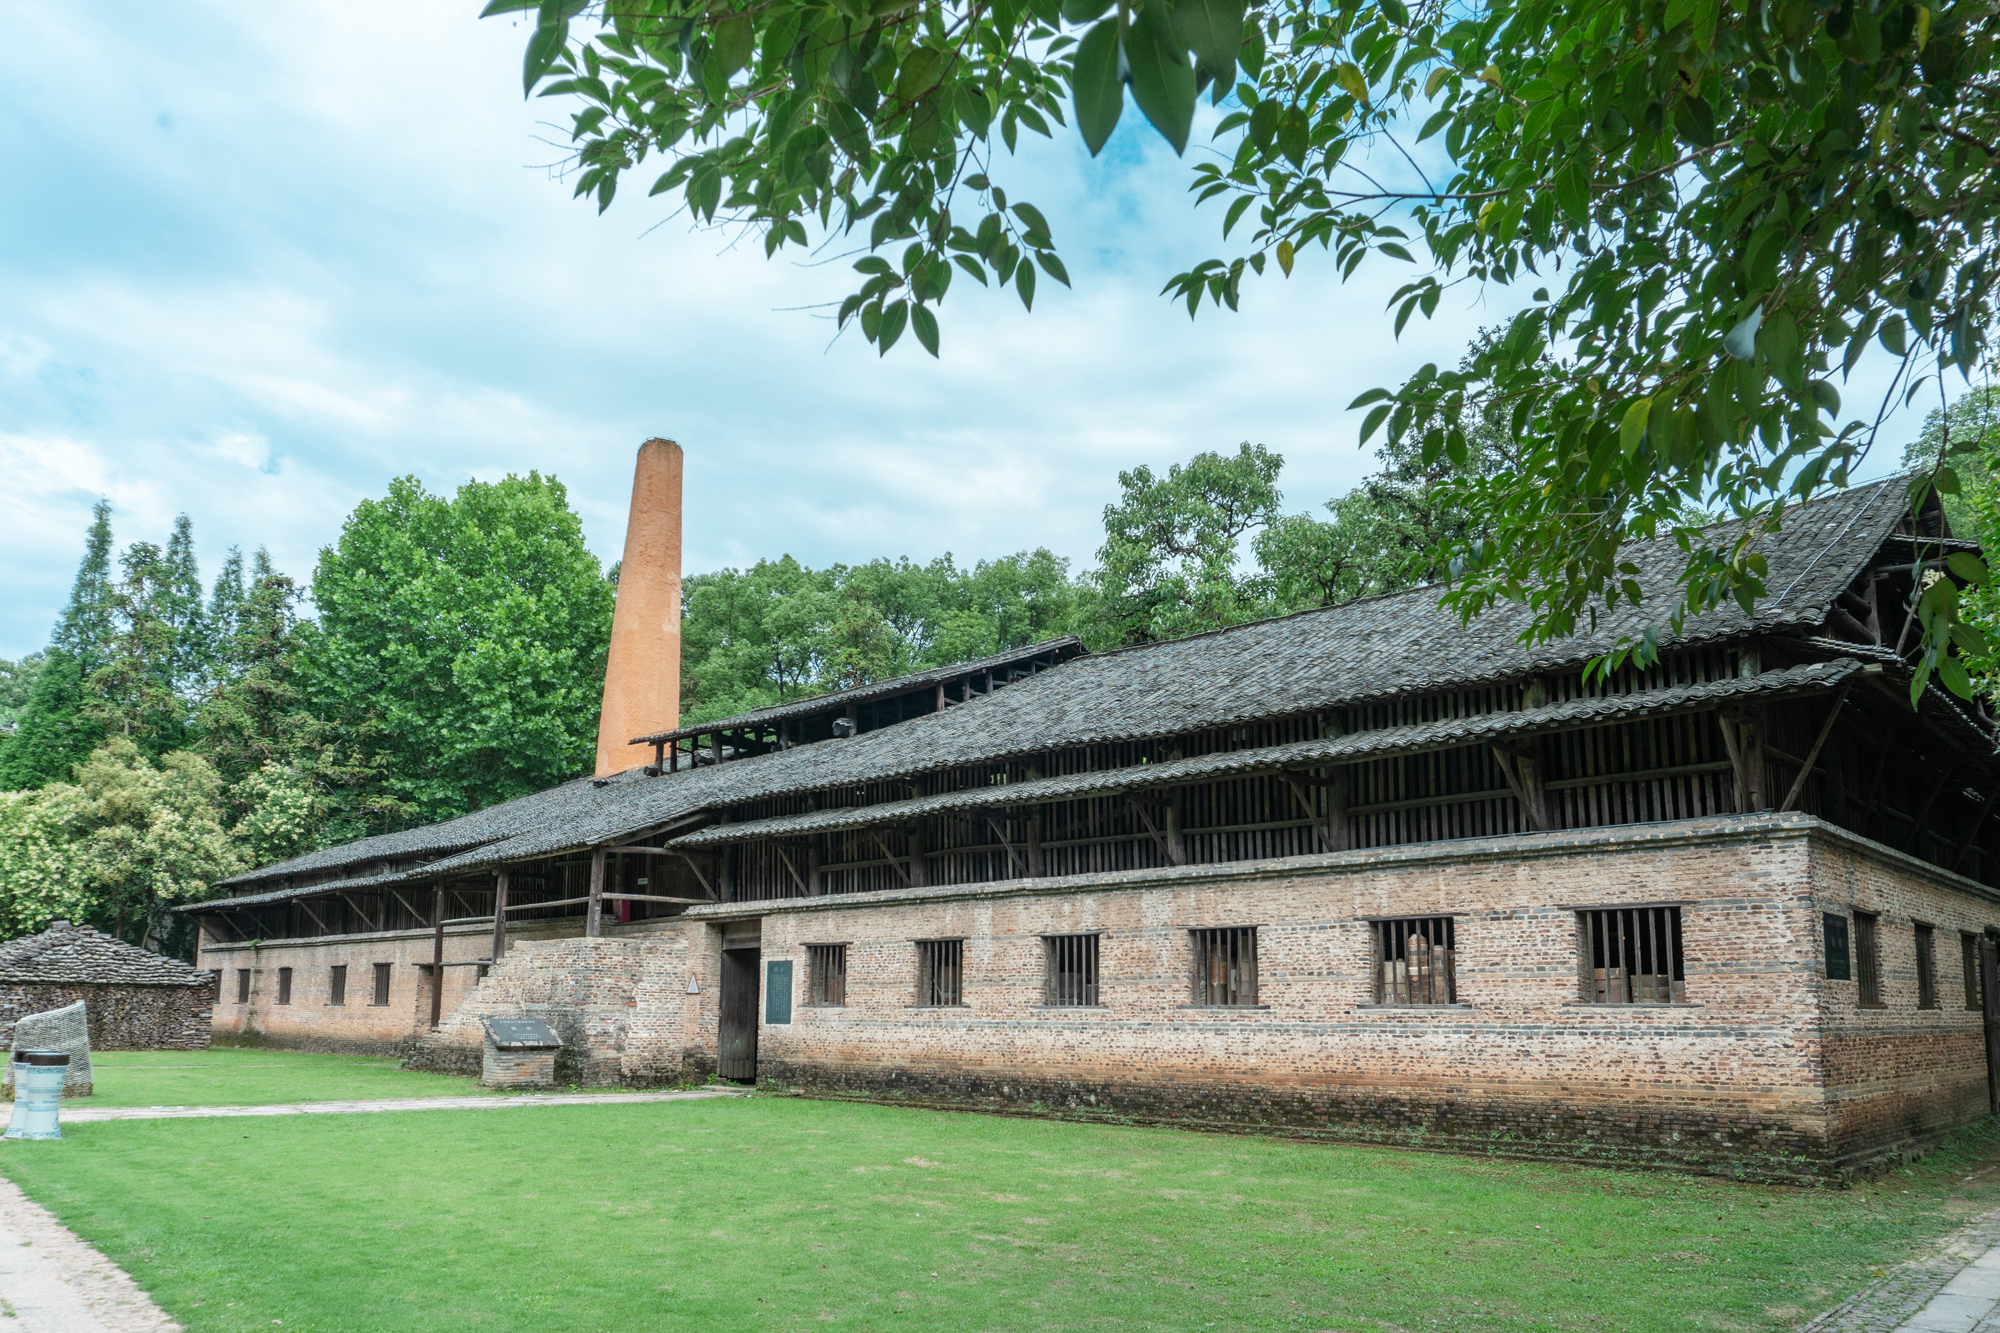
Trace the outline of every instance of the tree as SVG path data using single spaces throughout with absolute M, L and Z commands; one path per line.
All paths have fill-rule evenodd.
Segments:
M 85 712 L 105 733 L 134 737 L 146 753 L 156 756 L 186 744 L 194 680 L 190 675 L 199 654 L 185 639 L 200 632 L 198 621 L 190 625 L 186 605 L 185 571 L 155 544 L 135 541 L 121 557 L 122 578 L 112 586 L 108 601 L 114 632 L 101 666 L 84 678 Z M 199 607 L 199 588 L 196 584 L 195 603 Z
M 935 354 L 938 306 L 957 272 L 1010 284 L 1031 306 L 1037 271 L 1067 281 L 1044 216 L 995 180 L 994 132 L 1011 151 L 1022 127 L 1048 134 L 1071 107 L 1086 145 L 1100 149 L 1121 115 L 1125 92 L 1178 152 L 1185 147 L 1199 91 L 1233 103 L 1218 125 L 1222 157 L 1193 166 L 1199 199 L 1225 201 L 1224 236 L 1253 212 L 1244 253 L 1195 265 L 1166 285 L 1194 311 L 1204 298 L 1236 307 L 1245 273 L 1289 272 L 1315 242 L 1350 276 L 1370 260 L 1415 266 L 1393 300 L 1395 332 L 1457 282 L 1534 285 L 1532 304 L 1463 371 L 1424 366 L 1402 384 L 1361 395 L 1363 444 L 1378 431 L 1464 466 L 1475 426 L 1497 413 L 1520 450 L 1518 467 L 1463 481 L 1454 501 L 1482 518 L 1448 553 L 1458 574 L 1444 601 L 1469 617 L 1503 599 L 1529 605 L 1526 643 L 1549 641 L 1639 593 L 1616 556 L 1623 541 L 1675 531 L 1690 553 L 1668 624 L 1732 598 L 1748 607 L 1764 594 L 1758 541 L 1782 525 L 1788 505 L 1849 481 L 1889 403 L 1842 422 L 1835 373 L 1847 374 L 1874 340 L 1900 361 L 1892 396 L 1952 367 L 1969 375 L 1988 347 L 2000 207 L 2000 98 L 1993 97 L 1996 17 L 1986 5 L 1794 0 L 1488 0 L 1468 7 L 1394 0 L 1278 0 L 1249 14 L 1234 0 L 1033 0 L 997 6 L 798 0 L 744 7 L 682 0 L 493 0 L 486 13 L 536 11 L 523 65 L 526 89 L 574 99 L 575 191 L 608 208 L 624 173 L 662 161 L 650 193 L 675 195 L 696 220 L 761 230 L 767 251 L 865 232 L 867 249 L 839 315 L 886 353 L 907 327 Z M 1971 687 L 1949 658 L 1958 586 L 1987 576 L 1965 556 L 1922 608 L 1927 640 L 1914 689 L 1937 670 L 1954 690 Z M 1703 535 L 1681 521 L 1690 502 L 1743 521 L 1722 535 Z M 1407 189 L 1362 165 L 1407 160 Z M 1943 465 L 1918 483 L 1952 492 L 1958 477 Z M 1617 650 L 1650 656 L 1650 633 Z
M 86 714 L 85 679 L 103 665 L 111 650 L 114 633 L 111 605 L 110 559 L 113 540 L 108 500 L 95 504 L 84 554 L 68 601 L 56 625 L 46 657 L 15 728 L 0 748 L 0 790 L 25 790 L 68 777 L 73 766 L 87 756 L 103 735 L 101 726 Z
M 420 820 L 439 819 L 553 785 L 590 769 L 614 597 L 558 481 L 532 473 L 492 483 L 467 482 L 450 499 L 429 494 L 414 478 L 397 479 L 382 500 L 365 501 L 349 516 L 337 544 L 322 550 L 311 587 L 319 623 L 305 632 L 298 670 L 309 704 L 361 767 L 382 773 L 382 793 Z
M 1112 642 L 1140 642 L 1195 633 L 1250 619 L 1265 612 L 1255 582 L 1238 574 L 1243 538 L 1277 520 L 1282 497 L 1275 483 L 1283 458 L 1259 445 L 1243 443 L 1234 457 L 1207 451 L 1157 477 L 1147 465 L 1118 474 L 1123 498 L 1104 510 L 1105 543 L 1098 553 L 1102 566 L 1094 578 L 1105 611 L 1100 630 Z
M 85 801 L 79 789 L 59 782 L 37 790 L 0 792 L 0 933 L 10 939 L 44 929 L 52 919 L 84 920 L 92 904 L 84 861 L 76 852 L 76 831 L 83 825 Z
M 2000 463 L 2000 388 L 1985 386 L 1961 395 L 1947 408 L 1929 411 L 1920 434 L 1905 447 L 1902 462 L 1905 470 L 1927 472 L 1936 467 L 1940 459 L 1949 456 L 1961 482 L 1957 490 L 1940 496 L 1949 523 L 1959 538 L 1984 541 L 1987 534 L 2000 530 L 1991 527 L 1992 497 L 1981 494 L 1992 487 L 1995 466 Z
M 15 726 L 33 694 L 36 682 L 47 661 L 47 652 L 38 650 L 17 661 L 0 659 L 0 731 L 10 730 Z

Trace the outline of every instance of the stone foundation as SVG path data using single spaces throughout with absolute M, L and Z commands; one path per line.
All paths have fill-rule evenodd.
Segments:
M 201 1050 L 210 1047 L 216 994 L 214 982 L 200 986 L 130 985 L 83 983 L 0 984 L 0 1041 L 11 1042 L 14 1025 L 26 1015 L 58 1009 L 81 1001 L 87 1009 L 90 1047 L 99 1050 Z
M 484 1048 L 480 1085 L 489 1088 L 515 1090 L 547 1089 L 556 1086 L 556 1069 L 558 1050 L 553 1048 L 525 1049 L 502 1049 L 488 1041 Z

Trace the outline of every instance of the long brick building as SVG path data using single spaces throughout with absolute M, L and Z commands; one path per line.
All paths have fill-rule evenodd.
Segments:
M 1920 1146 L 1991 1107 L 1987 1011 L 2000 918 L 2000 848 L 1989 819 L 2000 784 L 1991 717 L 1930 688 L 1911 709 L 1912 595 L 1958 549 L 1934 509 L 1913 520 L 1892 481 L 1796 508 L 1766 540 L 1768 598 L 1691 620 L 1654 667 L 1591 678 L 1585 666 L 1670 598 L 1681 558 L 1670 541 L 1630 549 L 1649 604 L 1603 614 L 1592 633 L 1527 652 L 1508 608 L 1461 626 L 1425 589 L 1116 652 L 1086 655 L 1071 639 L 693 727 L 635 728 L 631 765 L 430 827 L 368 839 L 252 871 L 201 905 L 201 964 L 223 974 L 217 1033 L 306 1047 L 407 1050 L 421 1065 L 476 1065 L 483 1016 L 542 1013 L 564 1037 L 563 1078 L 642 1083 L 709 1073 L 807 1092 L 1798 1176 L 1836 1173 Z

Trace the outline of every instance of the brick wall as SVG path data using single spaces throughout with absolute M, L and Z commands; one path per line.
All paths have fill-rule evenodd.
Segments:
M 205 1049 L 210 1045 L 212 1014 L 216 999 L 213 985 L 198 987 L 61 983 L 17 984 L 0 985 L 0 1045 L 10 1044 L 14 1025 L 22 1016 L 53 1010 L 82 1000 L 86 1008 L 92 1050 Z
M 592 939 L 578 937 L 517 941 L 479 989 L 454 1007 L 437 1032 L 423 1035 L 408 1059 L 410 1067 L 469 1073 L 480 1071 L 484 1046 L 484 1018 L 534 1015 L 545 1020 L 565 1045 L 555 1058 L 555 1081 L 565 1084 L 642 1086 L 679 1080 L 687 1037 L 684 1019 L 685 951 L 678 923 L 645 922 L 622 928 L 621 933 Z
M 512 1090 L 542 1089 L 554 1086 L 556 1082 L 556 1051 L 549 1049 L 516 1049 L 495 1047 L 489 1040 L 484 1046 L 480 1082 L 484 1087 Z
M 950 1105 L 1324 1134 L 1365 1140 L 1792 1175 L 1834 1172 L 1985 1113 L 1977 1017 L 1957 1008 L 1957 925 L 2000 915 L 1988 891 L 1800 816 L 1758 816 L 1427 845 L 1274 862 L 760 904 L 763 958 L 794 961 L 794 1021 L 759 1028 L 759 1082 L 806 1091 Z M 1687 1004 L 1605 1007 L 1580 1002 L 1577 907 L 1681 903 Z M 1370 917 L 1455 915 L 1460 1005 L 1434 1009 L 1375 1007 Z M 1824 982 L 1818 916 L 1869 892 L 1882 912 L 1888 1010 L 1856 1014 L 1849 984 Z M 1189 1008 L 1190 927 L 1258 926 L 1259 1008 L 1240 1010 Z M 1044 1008 L 1041 935 L 1101 931 L 1102 1008 Z M 965 938 L 965 1007 L 915 1008 L 916 939 Z M 1942 1009 L 1915 1010 L 1913 966 L 1900 961 L 1898 911 L 1936 918 Z M 805 1004 L 806 944 L 848 942 L 847 1006 L 819 1010 Z M 752 910 L 743 905 L 691 912 L 690 963 L 707 967 L 718 917 Z M 706 1012 L 698 1039 L 715 1049 Z

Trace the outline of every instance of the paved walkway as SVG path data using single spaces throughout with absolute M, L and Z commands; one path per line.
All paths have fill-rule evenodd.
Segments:
M 2000 1333 L 2000 1208 L 1978 1217 L 1913 1260 L 1877 1274 L 1876 1282 L 1805 1326 L 1801 1333 Z
M 177 1333 L 183 1327 L 163 1313 L 130 1277 L 6 1181 L 0 1179 L 0 1321 L 10 1333 Z
M 265 1105 L 217 1106 L 97 1107 L 64 1102 L 60 1119 L 66 1124 L 124 1120 L 179 1118 L 254 1117 L 429 1110 L 477 1110 L 548 1106 L 625 1104 L 701 1100 L 743 1095 L 748 1089 L 704 1088 L 684 1091 L 629 1093 L 528 1094 L 504 1096 L 470 1096 L 303 1102 Z

